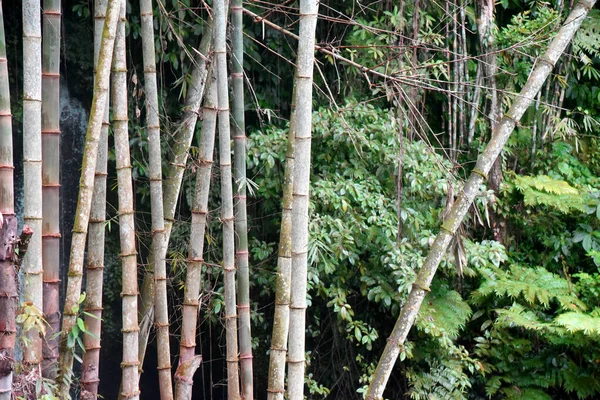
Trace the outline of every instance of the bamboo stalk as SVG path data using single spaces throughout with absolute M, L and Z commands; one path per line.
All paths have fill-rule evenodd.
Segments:
M 171 375 L 169 320 L 167 298 L 166 245 L 163 202 L 162 171 L 160 122 L 158 112 L 158 100 L 154 38 L 154 28 L 152 0 L 140 0 L 144 77 L 144 81 L 146 96 L 146 111 L 148 128 L 150 189 L 152 229 L 152 249 L 154 265 L 154 274 L 155 296 L 154 303 L 157 338 L 158 366 L 160 395 L 162 400 L 173 399 L 173 391 Z
M 453 236 L 464 218 L 486 177 L 517 123 L 534 100 L 557 61 L 571 40 L 590 10 L 597 0 L 581 0 L 574 8 L 561 28 L 550 44 L 545 54 L 539 58 L 520 94 L 516 96 L 510 108 L 496 126 L 489 143 L 479 157 L 476 165 L 449 212 L 418 274 L 409 296 L 402 309 L 380 359 L 366 395 L 366 400 L 382 400 L 384 390 L 395 363 L 402 350 L 407 336 L 413 324 L 435 274 Z
M 228 400 L 240 400 L 238 356 L 237 321 L 235 279 L 235 252 L 233 196 L 231 162 L 229 96 L 227 77 L 226 32 L 226 16 L 227 12 L 224 0 L 215 0 L 214 5 L 214 44 L 216 61 L 218 110 L 219 150 L 219 158 L 221 177 L 221 218 L 223 226 L 223 259 L 225 311 L 226 347 L 227 376 Z
M 109 76 L 117 24 L 122 0 L 109 0 L 99 55 L 94 92 L 83 157 L 76 215 L 74 223 L 67 285 L 61 333 L 59 366 L 57 395 L 63 399 L 68 397 L 72 375 L 73 349 L 68 346 L 67 339 L 77 321 L 79 301 L 81 291 L 86 238 L 93 193 L 93 186 L 100 134 L 108 96 Z
M 212 44 L 212 29 L 208 29 L 203 36 L 199 45 L 191 76 L 191 83 L 187 93 L 183 114 L 178 129 L 175 133 L 171 147 L 173 151 L 169 158 L 169 166 L 163 184 L 163 202 L 165 225 L 165 229 L 163 237 L 164 243 L 161 247 L 163 254 L 159 255 L 151 254 L 150 259 L 157 257 L 166 258 L 166 253 L 171 231 L 175 216 L 175 212 L 189 150 L 195 129 L 199 110 L 204 94 L 206 79 L 210 67 L 210 58 L 209 54 Z M 154 272 L 151 268 L 144 276 L 140 298 L 139 318 L 140 322 L 139 354 L 141 366 L 143 364 L 150 331 L 151 322 L 154 318 L 154 300 L 155 295 Z
M 44 0 L 43 23 L 42 76 L 42 126 L 42 201 L 43 205 L 42 220 L 42 233 L 43 291 L 43 309 L 44 317 L 48 324 L 45 338 L 42 343 L 42 375 L 47 378 L 56 378 L 56 361 L 58 357 L 58 339 L 55 334 L 60 331 L 60 304 L 59 295 L 60 273 L 60 245 L 61 241 L 60 220 L 60 111 L 59 103 L 60 92 L 60 64 L 61 6 L 59 0 Z
M 23 216 L 24 221 L 33 231 L 28 252 L 23 261 L 23 299 L 25 303 L 29 303 L 42 314 L 43 310 L 42 223 L 43 216 L 42 201 L 42 139 L 41 130 L 42 82 L 41 10 L 39 0 L 24 0 L 22 4 L 23 20 L 23 164 L 24 189 Z M 23 351 L 23 362 L 35 372 L 42 359 L 42 342 L 40 334 L 37 330 L 32 329 L 25 333 L 28 344 Z
M 136 236 L 134 217 L 134 208 L 128 129 L 126 47 L 125 36 L 125 1 L 121 1 L 120 19 L 116 35 L 113 59 L 112 82 L 113 124 L 118 189 L 119 217 L 119 224 L 122 270 L 122 323 L 123 341 L 122 376 L 121 397 L 127 399 L 139 399 L 138 368 L 139 363 L 138 352 L 138 319 L 137 298 L 138 294 Z
M 10 104 L 9 80 L 6 53 L 6 43 L 4 29 L 2 1 L 0 0 L 0 212 L 3 216 L 4 222 L 0 230 L 0 234 L 3 241 L 11 236 L 16 239 L 17 222 L 14 212 L 13 161 L 12 118 Z M 14 350 L 16 335 L 16 323 L 15 319 L 18 295 L 16 270 L 12 258 L 12 247 L 0 246 L 0 292 L 5 293 L 0 299 L 0 400 L 10 400 L 12 396 L 12 375 L 14 359 Z
M 275 304 L 271 345 L 267 395 L 267 400 L 283 400 L 285 393 L 285 368 L 289 330 L 291 272 L 292 262 L 292 244 L 291 240 L 292 220 L 293 186 L 295 148 L 294 143 L 296 132 L 296 109 L 295 104 L 296 94 L 296 86 L 294 85 L 288 136 L 288 143 L 286 153 L 286 164 L 284 173 L 282 211 L 282 215 L 278 253 Z
M 106 196 L 108 143 L 109 115 L 109 91 L 108 93 L 99 142 L 98 153 L 95 172 L 92 204 L 90 214 L 88 241 L 88 250 L 86 287 L 87 292 L 85 310 L 89 315 L 85 315 L 85 323 L 90 333 L 84 336 L 84 347 L 86 351 L 83 355 L 82 372 L 82 385 L 86 396 L 97 399 L 99 380 L 99 365 L 100 359 L 102 316 L 102 298 L 104 270 L 106 212 Z M 106 14 L 107 0 L 96 0 L 94 11 L 94 65 L 96 70 Z
M 204 241 L 208 210 L 208 203 L 214 148 L 218 102 L 216 88 L 216 74 L 212 73 L 209 76 L 208 86 L 203 109 L 204 117 L 201 136 L 199 142 L 199 165 L 197 169 L 194 202 L 192 213 L 192 219 L 184 296 L 180 351 L 180 364 L 175 375 L 176 383 L 176 400 L 190 400 L 192 395 L 193 376 L 201 361 L 201 355 L 195 356 L 197 322 L 200 304 L 199 299 L 202 282 L 202 268 L 204 253 Z
M 305 325 L 306 303 L 308 235 L 308 215 L 310 180 L 312 101 L 312 92 L 316 28 L 318 13 L 318 2 L 314 0 L 300 0 L 299 37 L 297 59 L 297 68 L 295 80 L 296 90 L 294 102 L 296 107 L 295 159 L 293 185 L 292 226 L 292 274 L 291 278 L 289 343 L 288 364 L 288 399 L 293 400 L 304 400 L 305 358 Z
M 246 196 L 247 192 L 246 175 L 246 141 L 244 107 L 244 78 L 243 61 L 244 57 L 243 40 L 243 27 L 242 0 L 232 0 L 231 7 L 231 16 L 233 28 L 232 35 L 232 42 L 233 52 L 231 77 L 233 89 L 232 116 L 232 124 L 231 128 L 234 142 L 234 167 L 235 213 L 236 262 L 238 270 L 238 297 L 240 360 L 242 396 L 245 400 L 253 400 L 253 367 L 250 305 L 250 279 L 248 257 L 247 210 Z

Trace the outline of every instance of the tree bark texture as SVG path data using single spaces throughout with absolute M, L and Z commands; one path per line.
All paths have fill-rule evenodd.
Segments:
M 42 106 L 41 110 L 42 170 L 42 251 L 43 273 L 43 312 L 45 320 L 48 324 L 45 338 L 42 342 L 42 375 L 47 378 L 56 378 L 56 361 L 58 357 L 58 342 L 56 334 L 60 329 L 60 304 L 59 295 L 60 273 L 60 245 L 61 241 L 60 220 L 60 111 L 59 103 L 60 93 L 60 69 L 61 5 L 59 0 L 44 0 L 43 20 L 42 65 Z
M 238 356 L 237 322 L 235 276 L 235 248 L 234 225 L 233 196 L 231 162 L 229 95 L 227 72 L 226 39 L 226 17 L 227 11 L 224 0 L 216 0 L 214 4 L 215 23 L 214 28 L 214 43 L 216 62 L 218 109 L 219 153 L 221 180 L 221 221 L 223 225 L 223 259 L 225 311 L 226 347 L 227 377 L 228 400 L 240 400 Z
M 295 80 L 296 89 L 294 102 L 296 106 L 295 158 L 293 186 L 292 225 L 292 265 L 290 303 L 289 349 L 288 358 L 288 399 L 293 400 L 304 400 L 305 358 L 305 343 L 307 280 L 308 228 L 308 212 L 309 202 L 312 118 L 312 92 L 316 28 L 318 12 L 318 2 L 314 0 L 300 0 L 299 38 Z
M 41 314 L 43 310 L 42 223 L 42 136 L 41 132 L 42 124 L 41 120 L 42 100 L 42 50 L 41 5 L 39 0 L 24 0 L 22 4 L 23 22 L 23 164 L 24 190 L 24 223 L 32 229 L 33 233 L 29 247 L 23 263 L 23 301 L 32 304 Z M 24 348 L 23 357 L 24 364 L 36 370 L 42 359 L 42 342 L 40 334 L 35 328 L 25 332 L 29 344 Z
M 106 21 L 103 32 L 95 79 L 95 85 L 83 157 L 76 215 L 73 229 L 68 278 L 61 333 L 58 385 L 57 393 L 59 398 L 67 398 L 72 377 L 73 351 L 67 344 L 67 338 L 76 323 L 78 314 L 77 309 L 81 291 L 86 238 L 92 200 L 99 141 L 108 93 L 111 65 L 116 29 L 120 12 L 121 0 L 109 0 L 107 8 Z
M 85 395 L 91 398 L 97 398 L 99 381 L 99 365 L 100 359 L 102 316 L 102 296 L 104 272 L 106 212 L 108 138 L 109 120 L 109 92 L 108 92 L 99 143 L 95 174 L 92 204 L 90 214 L 88 241 L 86 296 L 85 311 L 90 314 L 85 316 L 85 321 L 87 328 L 93 335 L 84 335 L 84 346 L 86 350 L 83 355 L 82 376 L 81 380 Z M 94 10 L 94 65 L 96 70 L 106 15 L 107 0 L 96 0 Z
M 573 9 L 565 22 L 550 44 L 545 54 L 538 59 L 522 91 L 513 101 L 511 107 L 497 124 L 490 141 L 480 156 L 474 169 L 447 215 L 424 263 L 418 274 L 408 298 L 402 309 L 377 366 L 366 396 L 367 400 L 383 400 L 383 392 L 398 356 L 402 350 L 407 336 L 413 324 L 438 267 L 445 254 L 451 240 L 479 191 L 480 185 L 483 183 L 517 123 L 534 100 L 557 61 L 594 4 L 597 0 L 581 0 Z

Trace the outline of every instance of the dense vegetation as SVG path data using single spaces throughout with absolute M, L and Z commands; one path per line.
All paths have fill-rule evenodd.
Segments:
M 361 69 L 321 52 L 316 52 L 309 222 L 306 396 L 310 398 L 362 398 L 390 332 L 442 222 L 473 167 L 476 158 L 491 136 L 493 107 L 506 112 L 514 93 L 518 93 L 571 7 L 561 2 L 506 0 L 498 3 L 488 32 L 480 32 L 484 2 L 448 0 L 444 3 L 332 1 L 321 3 L 316 37 L 318 45 L 365 68 Z M 444 258 L 384 394 L 388 399 L 569 399 L 598 398 L 600 391 L 600 106 L 600 10 L 594 9 L 515 131 L 496 165 L 494 181 L 482 189 Z M 244 75 L 246 84 L 247 176 L 252 331 L 256 396 L 263 399 L 267 385 L 285 165 L 297 40 L 252 16 L 244 15 Z M 169 167 L 177 125 L 189 86 L 195 48 L 207 30 L 208 5 L 200 0 L 159 1 L 154 10 L 164 173 Z M 225 398 L 225 344 L 220 169 L 214 163 L 210 198 L 199 314 L 198 352 L 204 355 L 193 390 L 197 398 Z M 127 1 L 128 110 L 139 266 L 150 265 L 151 232 L 148 128 L 145 119 L 139 2 Z M 116 188 L 114 138 L 109 138 L 109 160 L 106 260 L 100 394 L 117 399 L 121 324 L 121 271 Z M 63 87 L 87 106 L 91 103 L 92 71 L 92 1 L 63 1 Z M 193 140 L 167 256 L 172 349 L 178 346 L 199 147 Z M 4 1 L 5 21 L 15 134 L 15 160 L 17 175 L 21 172 L 19 127 L 22 122 L 21 29 L 20 8 Z M 296 2 L 272 3 L 252 0 L 243 7 L 290 31 L 296 30 L 298 11 Z M 156 354 L 150 349 L 142 370 L 142 398 L 150 398 L 155 390 Z M 78 170 L 63 161 L 62 180 L 74 177 Z M 491 78 L 486 71 L 491 53 L 497 68 Z M 68 265 L 68 247 L 64 247 L 62 265 Z M 70 244 L 70 227 L 64 227 L 63 237 Z M 77 193 L 63 193 L 64 203 Z M 202 136 L 201 122 L 194 135 Z

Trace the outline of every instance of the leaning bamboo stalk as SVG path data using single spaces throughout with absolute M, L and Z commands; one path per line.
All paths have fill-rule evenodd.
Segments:
M 14 211 L 13 162 L 12 120 L 10 104 L 9 80 L 6 53 L 6 42 L 4 32 L 2 1 L 0 0 L 0 209 L 4 222 L 0 230 L 1 238 L 16 236 L 17 224 Z M 0 299 L 0 400 L 10 400 L 12 396 L 12 375 L 14 359 L 14 350 L 16 335 L 16 309 L 18 297 L 16 272 L 11 252 L 6 250 L 6 246 L 0 246 L 0 292 L 5 293 Z
M 59 295 L 60 273 L 60 244 L 61 240 L 60 221 L 60 111 L 59 103 L 60 91 L 60 46 L 61 6 L 59 0 L 45 0 L 43 15 L 42 82 L 42 123 L 41 127 L 42 141 L 42 201 L 43 205 L 42 236 L 43 286 L 43 309 L 44 317 L 48 324 L 42 350 L 43 361 L 42 368 L 42 375 L 47 378 L 56 378 L 56 361 L 58 357 L 58 341 L 56 334 L 60 329 L 60 306 Z
M 139 361 L 138 356 L 138 313 L 137 304 L 138 298 L 136 236 L 134 217 L 133 195 L 128 128 L 126 47 L 125 34 L 125 1 L 121 0 L 121 13 L 116 35 L 113 60 L 112 83 L 113 119 L 118 191 L 119 224 L 122 270 L 122 326 L 123 338 L 122 385 L 121 396 L 126 399 L 139 399 L 138 368 Z
M 406 338 L 413 324 L 435 274 L 452 238 L 470 207 L 493 164 L 502 150 L 515 126 L 535 98 L 562 53 L 570 42 L 596 0 L 582 0 L 575 6 L 560 30 L 550 44 L 545 54 L 538 59 L 522 91 L 514 100 L 511 107 L 498 123 L 492 133 L 492 138 L 478 159 L 477 163 L 464 187 L 451 208 L 428 254 L 396 322 L 379 362 L 366 395 L 367 400 L 382 400 L 384 390 L 398 356 L 402 352 Z
M 315 0 L 300 0 L 299 39 L 297 61 L 297 70 L 295 79 L 296 90 L 294 102 L 296 106 L 295 163 L 294 167 L 292 217 L 292 265 L 288 368 L 288 399 L 293 400 L 304 400 L 305 358 L 305 322 L 307 288 L 308 216 L 310 181 L 310 172 L 312 120 L 312 93 L 315 41 L 315 36 L 319 3 Z
M 184 294 L 179 365 L 175 376 L 176 382 L 176 400 L 190 400 L 192 395 L 193 376 L 202 359 L 201 355 L 195 355 L 197 322 L 200 304 L 199 299 L 202 282 L 202 269 L 204 253 L 204 241 L 208 210 L 208 203 L 214 148 L 217 113 L 216 75 L 211 72 L 209 79 L 203 110 L 204 119 L 202 125 L 202 130 L 198 146 L 199 150 L 199 163 L 196 176 L 194 203 L 192 211 L 192 218 L 185 288 Z
M 109 0 L 107 10 L 106 19 L 98 61 L 94 92 L 83 157 L 76 215 L 73 230 L 68 277 L 61 333 L 58 384 L 57 392 L 59 398 L 68 398 L 71 380 L 73 359 L 73 350 L 67 344 L 67 339 L 76 323 L 78 314 L 77 309 L 81 291 L 86 237 L 92 200 L 96 163 L 99 141 L 108 93 L 110 71 L 116 28 L 120 10 L 121 0 Z
M 158 110 L 158 101 L 154 39 L 154 28 L 152 0 L 140 0 L 141 16 L 142 42 L 147 123 L 149 146 L 149 167 L 152 229 L 152 247 L 154 266 L 154 273 L 155 297 L 154 302 L 157 337 L 158 367 L 160 395 L 162 400 L 168 400 L 173 398 L 171 372 L 169 330 L 169 320 L 167 298 L 166 246 L 165 235 L 162 180 L 161 137 Z
M 29 226 L 33 231 L 29 249 L 24 259 L 23 268 L 23 300 L 27 303 L 31 303 L 41 314 L 43 310 L 42 223 L 43 216 L 42 203 L 42 140 L 41 129 L 42 81 L 41 10 L 39 0 L 26 0 L 22 2 L 23 22 L 23 67 L 24 71 L 23 88 L 23 167 L 24 189 L 23 219 L 25 224 Z M 42 360 L 42 342 L 40 333 L 33 329 L 25 333 L 29 343 L 23 351 L 23 362 L 35 371 Z
M 296 121 L 295 98 L 296 86 L 294 86 L 288 136 L 288 143 L 286 153 L 286 162 L 284 174 L 283 189 L 282 214 L 278 252 L 275 305 L 270 355 L 267 395 L 267 400 L 283 400 L 285 393 L 285 367 L 287 351 L 287 343 L 289 331 L 289 316 L 292 256 L 292 245 L 291 241 L 292 221 L 293 185 L 294 167 L 294 142 L 296 131 Z
M 99 381 L 99 365 L 100 359 L 102 316 L 102 297 L 104 273 L 105 236 L 106 218 L 106 197 L 109 117 L 109 92 L 108 94 L 99 143 L 94 182 L 93 197 L 90 215 L 88 239 L 88 249 L 85 311 L 89 314 L 85 315 L 85 323 L 90 334 L 84 336 L 84 347 L 86 351 L 83 355 L 82 372 L 81 382 L 86 395 L 93 398 L 97 398 Z M 94 12 L 94 67 L 96 71 L 103 29 L 106 16 L 107 0 L 96 0 Z
M 233 196 L 231 162 L 229 94 L 227 75 L 226 37 L 226 9 L 224 0 L 215 0 L 214 5 L 214 43 L 216 63 L 218 107 L 219 155 L 221 178 L 221 221 L 223 225 L 223 259 L 225 310 L 226 350 L 228 400 L 240 400 L 238 357 L 237 321 L 235 279 L 235 249 Z
M 171 230 L 175 216 L 175 212 L 189 150 L 194 133 L 200 107 L 204 94 L 206 79 L 210 65 L 209 53 L 212 46 L 212 29 L 208 29 L 204 35 L 198 47 L 197 55 L 191 75 L 191 83 L 185 101 L 184 111 L 178 129 L 174 135 L 172 145 L 173 152 L 169 159 L 169 166 L 163 184 L 163 203 L 165 224 L 163 252 L 160 256 L 165 258 Z M 149 270 L 144 276 L 142 285 L 139 314 L 140 318 L 140 332 L 139 347 L 140 365 L 142 365 L 150 331 L 150 322 L 154 317 L 153 300 L 155 295 L 154 276 L 154 270 Z M 151 255 L 150 260 L 160 255 Z
M 253 373 L 250 298 L 250 282 L 248 255 L 247 206 L 246 195 L 247 191 L 246 174 L 246 141 L 244 107 L 244 92 L 243 59 L 244 55 L 243 42 L 243 27 L 242 0 L 232 0 L 231 7 L 231 16 L 233 28 L 232 35 L 232 44 L 233 50 L 231 79 L 233 88 L 232 115 L 232 122 L 231 129 L 234 141 L 234 186 L 235 212 L 236 263 L 238 270 L 238 294 L 240 369 L 242 396 L 245 400 L 253 400 Z

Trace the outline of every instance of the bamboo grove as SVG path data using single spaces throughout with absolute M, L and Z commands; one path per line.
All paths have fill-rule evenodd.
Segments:
M 4 243 L 0 255 L 0 399 L 186 399 L 205 398 L 293 400 L 328 398 L 543 399 L 596 398 L 600 392 L 597 345 L 600 339 L 600 152 L 600 14 L 593 0 L 575 2 L 461 0 L 381 2 L 299 0 L 274 4 L 262 1 L 128 0 L 0 0 L 0 229 Z M 77 133 L 68 107 L 84 109 L 85 126 Z M 78 177 L 77 190 L 65 190 Z

